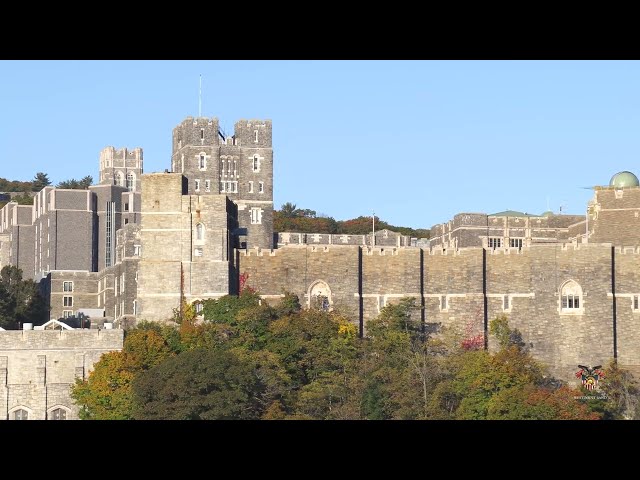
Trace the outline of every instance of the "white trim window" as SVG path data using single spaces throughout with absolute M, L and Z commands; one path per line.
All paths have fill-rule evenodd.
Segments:
M 256 154 L 254 154 L 252 160 L 252 166 L 253 172 L 260 172 L 260 157 Z
M 203 248 L 201 247 L 196 247 L 194 250 L 194 256 L 198 257 L 202 257 L 203 255 Z
M 510 238 L 509 240 L 510 248 L 518 248 L 519 250 L 522 249 L 523 245 L 523 238 Z
M 261 219 L 262 209 L 255 207 L 254 207 L 250 209 L 251 223 L 252 224 L 261 224 Z
M 64 281 L 63 284 L 63 291 L 66 292 L 73 292 L 73 282 L 71 281 Z
M 211 182 L 208 178 L 206 181 L 205 179 L 205 192 L 210 192 L 211 190 Z
M 264 193 L 264 182 L 259 182 L 259 187 L 258 192 L 260 193 Z
M 253 193 L 254 191 L 254 183 L 253 181 L 249 181 L 249 192 L 247 193 Z
M 203 152 L 199 154 L 199 169 L 202 170 L 206 170 L 206 156 L 204 152 Z
M 488 240 L 488 245 L 489 249 L 494 249 L 503 247 L 502 246 L 502 238 L 498 237 L 489 237 Z
M 66 307 L 73 307 L 73 297 L 71 296 L 64 296 L 63 299 L 63 306 Z
M 195 181 L 195 191 L 198 192 L 200 191 L 200 181 L 201 180 L 197 179 Z
M 73 316 L 73 311 L 71 310 L 63 310 L 63 318 L 68 318 Z
M 640 295 L 633 295 L 632 302 L 632 308 L 634 312 L 636 312 L 640 311 Z
M 583 309 L 583 293 L 579 284 L 572 280 L 565 282 L 561 289 L 561 313 L 582 313 Z
M 258 143 L 258 138 L 259 132 L 258 130 L 254 130 L 254 143 Z

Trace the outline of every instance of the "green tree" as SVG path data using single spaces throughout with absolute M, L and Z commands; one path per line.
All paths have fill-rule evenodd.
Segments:
M 75 178 L 59 182 L 56 187 L 63 189 L 88 189 L 88 187 L 92 185 L 93 181 L 92 176 L 88 175 L 77 181 Z
M 124 419 L 132 419 L 133 404 L 132 381 L 137 375 L 162 363 L 168 358 L 175 354 L 159 330 L 143 324 L 142 328 L 132 330 L 125 336 L 123 350 L 104 354 L 94 366 L 88 378 L 84 381 L 77 379 L 75 384 L 72 388 L 71 395 L 80 408 L 79 415 L 81 419 L 107 420 Z
M 45 187 L 51 185 L 51 181 L 48 177 L 48 174 L 41 172 L 37 172 L 34 178 L 31 183 L 32 183 L 32 191 L 39 192 Z
M 17 203 L 20 205 L 33 205 L 34 201 L 34 197 L 30 195 L 26 192 L 24 192 L 19 195 L 15 196 L 11 199 L 12 201 Z
M 256 374 L 252 364 L 229 351 L 223 350 L 196 349 L 184 352 L 141 374 L 133 380 L 133 389 L 135 401 L 134 419 L 188 420 L 239 419 L 257 419 L 262 415 L 263 411 L 258 398 L 264 390 L 264 385 Z
M 23 280 L 22 275 L 22 270 L 14 266 L 7 265 L 0 270 L 0 327 L 7 329 L 14 329 L 19 328 L 19 325 L 25 323 L 33 323 L 38 326 L 47 320 L 48 308 L 44 298 L 40 293 L 38 286 L 33 280 Z

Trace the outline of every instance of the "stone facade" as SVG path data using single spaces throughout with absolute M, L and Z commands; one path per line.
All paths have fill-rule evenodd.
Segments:
M 103 353 L 123 349 L 123 330 L 91 330 L 40 330 L 0 331 L 0 419 L 26 419 L 31 420 L 64 419 L 78 419 L 78 408 L 71 398 L 70 389 L 76 378 L 85 379 Z

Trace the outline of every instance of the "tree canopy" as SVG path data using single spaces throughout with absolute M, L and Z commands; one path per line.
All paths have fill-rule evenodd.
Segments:
M 7 265 L 0 270 L 0 327 L 7 329 L 18 329 L 22 323 L 32 323 L 38 326 L 48 320 L 48 309 L 45 300 L 41 294 L 36 283 L 31 280 L 24 280 L 22 277 L 22 270 L 14 266 Z

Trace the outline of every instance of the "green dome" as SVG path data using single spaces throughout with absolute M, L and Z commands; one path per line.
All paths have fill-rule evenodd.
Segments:
M 628 171 L 623 171 L 614 175 L 611 179 L 609 185 L 613 187 L 618 188 L 635 187 L 640 186 L 640 182 L 636 176 L 632 173 Z

